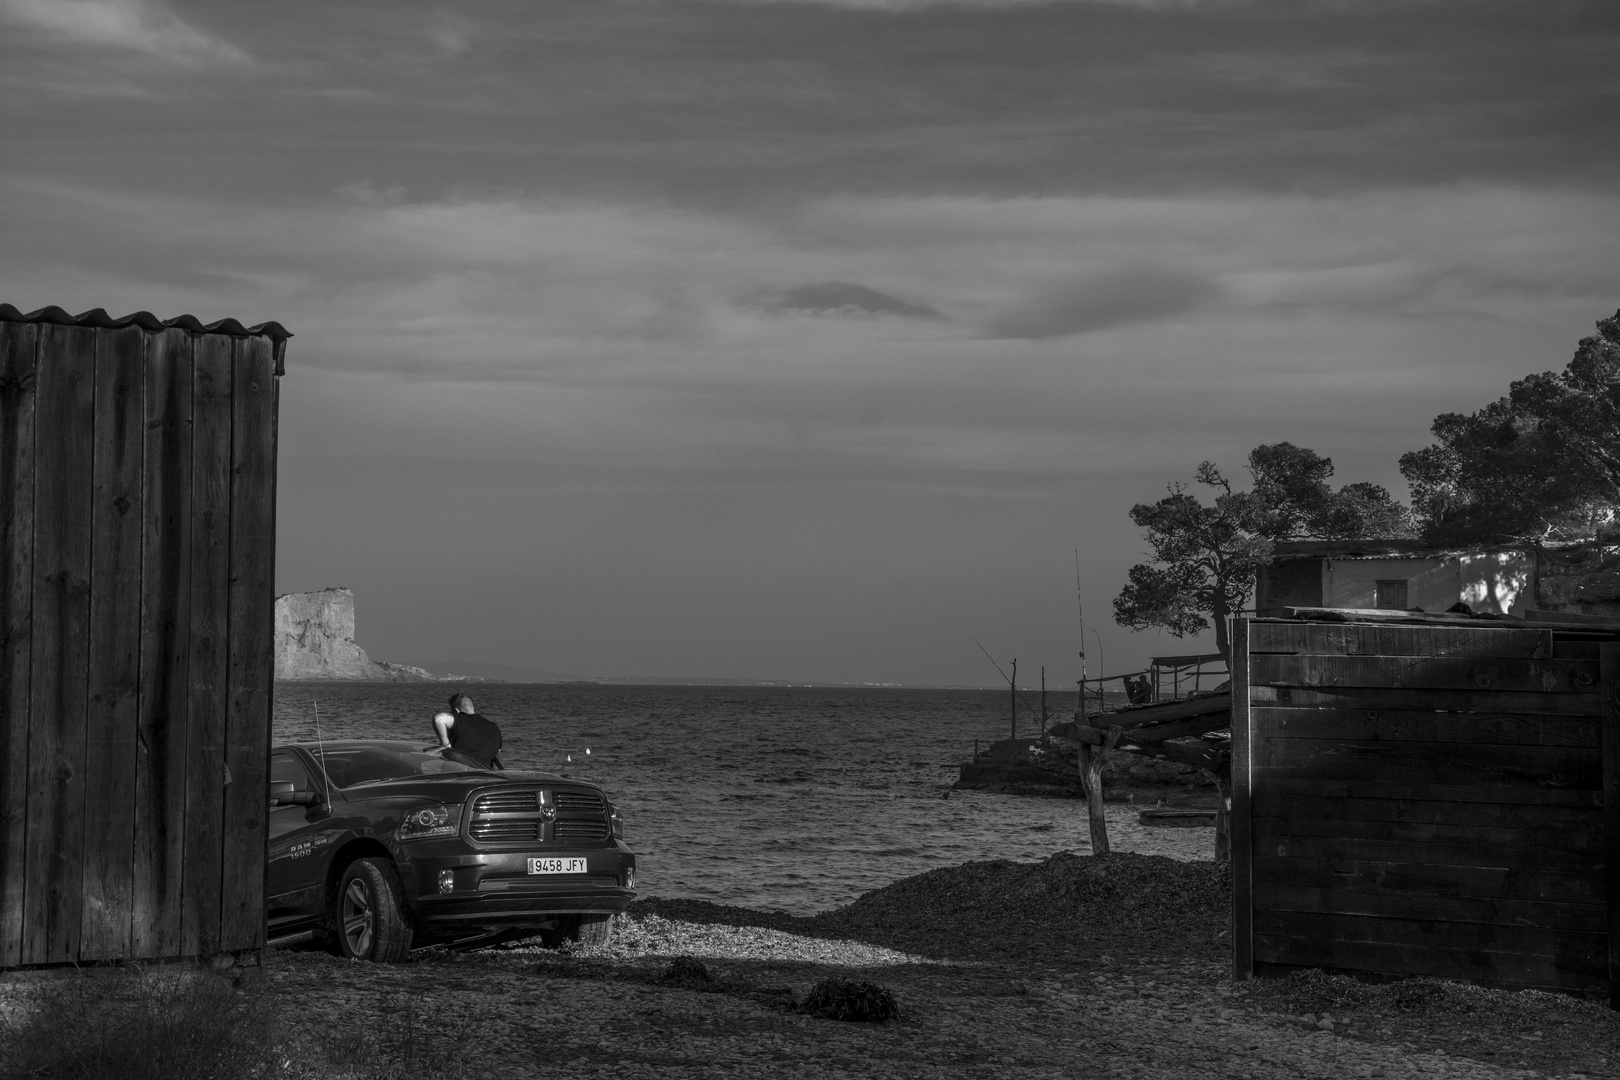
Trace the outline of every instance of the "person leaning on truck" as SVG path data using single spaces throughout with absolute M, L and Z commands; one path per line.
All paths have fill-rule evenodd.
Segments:
M 449 697 L 450 709 L 438 712 L 434 718 L 434 726 L 443 747 L 451 748 L 489 768 L 500 768 L 497 756 L 503 744 L 501 731 L 495 723 L 478 714 L 469 695 L 458 691 Z

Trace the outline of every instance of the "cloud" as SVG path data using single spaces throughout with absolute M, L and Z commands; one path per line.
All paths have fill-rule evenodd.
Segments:
M 833 281 L 800 286 L 765 295 L 755 301 L 755 306 L 775 314 L 854 317 L 884 315 L 928 319 L 943 318 L 939 312 L 926 305 L 909 302 L 859 284 Z
M 0 21 L 32 30 L 60 42 L 87 48 L 135 51 L 176 64 L 249 62 L 248 54 L 225 40 L 198 29 L 155 0 L 0 0 Z
M 1171 270 L 1143 269 L 1110 274 L 1059 288 L 1030 305 L 992 319 L 987 328 L 988 337 L 1044 340 L 1171 317 L 1189 312 L 1215 296 L 1217 291 L 1210 281 L 1193 274 Z

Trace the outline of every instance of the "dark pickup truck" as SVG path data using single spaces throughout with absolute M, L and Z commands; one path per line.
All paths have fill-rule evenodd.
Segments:
M 344 740 L 275 746 L 270 761 L 268 898 L 269 942 L 274 945 L 313 940 L 327 942 L 344 956 L 386 962 L 402 960 L 414 946 L 538 935 L 552 947 L 568 940 L 606 941 L 612 915 L 625 910 L 635 895 L 635 856 L 623 841 L 620 815 L 600 787 L 554 775 L 488 769 L 456 752 L 402 741 Z

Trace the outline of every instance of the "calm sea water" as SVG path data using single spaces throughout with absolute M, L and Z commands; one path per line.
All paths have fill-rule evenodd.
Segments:
M 1007 737 L 1006 697 L 991 691 L 476 684 L 467 687 L 481 712 L 502 726 L 508 768 L 541 769 L 592 781 L 605 787 L 625 814 L 626 839 L 637 853 L 641 895 L 692 898 L 804 914 L 846 903 L 869 890 L 933 868 L 981 859 L 1039 860 L 1059 850 L 1090 851 L 1084 809 L 1079 801 L 950 791 L 958 763 L 972 756 L 974 740 Z M 324 737 L 432 738 L 431 717 L 451 690 L 440 684 L 277 684 L 274 735 L 277 742 L 313 739 L 316 704 Z M 1115 848 L 1208 858 L 1205 830 L 1141 830 L 1126 807 L 1108 814 Z

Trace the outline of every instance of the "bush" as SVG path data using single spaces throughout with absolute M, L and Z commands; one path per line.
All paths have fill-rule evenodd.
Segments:
M 664 983 L 690 989 L 709 989 L 714 987 L 715 980 L 702 961 L 690 956 L 677 956 L 670 962 L 662 978 Z
M 871 982 L 834 979 L 826 979 L 814 984 L 801 1005 L 802 1011 L 825 1018 L 857 1022 L 885 1023 L 898 1015 L 897 1001 L 888 990 Z

